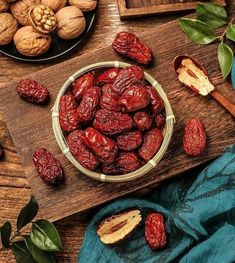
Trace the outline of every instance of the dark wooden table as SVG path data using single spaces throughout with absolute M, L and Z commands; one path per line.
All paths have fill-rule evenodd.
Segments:
M 100 0 L 97 12 L 98 14 L 94 31 L 89 39 L 81 46 L 70 55 L 65 57 L 50 64 L 33 64 L 18 62 L 4 56 L 0 54 L 0 87 L 12 80 L 16 80 L 27 74 L 74 57 L 90 52 L 107 44 L 110 44 L 117 32 L 125 30 L 129 30 L 138 33 L 142 32 L 151 28 L 151 25 L 162 24 L 178 17 L 180 15 L 159 16 L 121 21 L 119 17 L 116 1 L 112 0 Z M 31 191 L 23 170 L 20 160 L 15 149 L 14 144 L 8 131 L 6 122 L 4 121 L 4 117 L 0 112 L 0 143 L 2 143 L 5 149 L 5 159 L 0 162 L 0 226 L 7 220 L 14 224 L 20 209 L 28 200 L 31 194 Z M 58 262 L 76 262 L 77 253 L 82 242 L 85 229 L 91 217 L 95 211 L 93 210 L 81 215 L 75 215 L 55 223 L 62 238 L 63 247 L 63 251 L 58 254 Z M 0 263 L 10 263 L 15 262 L 14 258 L 10 252 L 0 251 Z

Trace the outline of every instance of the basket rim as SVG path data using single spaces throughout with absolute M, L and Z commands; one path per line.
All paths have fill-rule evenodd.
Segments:
M 59 105 L 60 97 L 65 93 L 67 89 L 73 82 L 76 79 L 83 74 L 95 69 L 109 67 L 115 67 L 124 68 L 133 65 L 128 63 L 120 61 L 105 61 L 92 64 L 82 68 L 70 76 L 64 83 L 60 89 L 57 95 L 53 108 L 51 109 L 52 113 L 52 126 L 55 138 L 62 152 L 73 165 L 81 172 L 87 176 L 93 179 L 103 182 L 124 182 L 133 180 L 143 176 L 153 169 L 162 158 L 164 155 L 169 145 L 172 136 L 175 119 L 170 103 L 163 89 L 156 79 L 155 79 L 145 71 L 144 72 L 145 79 L 156 89 L 163 100 L 165 106 L 166 116 L 166 124 L 164 130 L 164 138 L 161 147 L 151 160 L 148 161 L 145 165 L 134 171 L 130 173 L 119 175 L 108 175 L 89 170 L 83 167 L 73 156 L 70 151 L 59 122 Z

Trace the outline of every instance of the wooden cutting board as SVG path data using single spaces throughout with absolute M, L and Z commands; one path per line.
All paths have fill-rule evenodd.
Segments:
M 128 18 L 146 16 L 156 14 L 170 13 L 184 11 L 192 10 L 196 8 L 197 1 L 195 0 L 117 0 L 118 5 L 119 9 L 119 13 L 121 18 Z M 212 2 L 225 6 L 226 4 L 226 0 L 212 0 L 207 2 Z
M 39 203 L 43 217 L 53 220 L 57 220 L 85 210 L 129 193 L 175 176 L 220 155 L 228 145 L 235 143 L 235 127 L 234 119 L 218 103 L 211 99 L 202 97 L 185 88 L 177 80 L 172 65 L 172 61 L 175 56 L 184 53 L 188 53 L 200 61 L 208 71 L 213 82 L 221 93 L 235 102 L 234 92 L 229 83 L 223 81 L 216 57 L 216 45 L 212 45 L 201 47 L 190 42 L 180 30 L 177 21 L 174 21 L 154 29 L 140 36 L 152 49 L 155 59 L 154 65 L 145 70 L 158 80 L 166 92 L 172 106 L 176 119 L 173 137 L 166 155 L 156 168 L 142 178 L 126 183 L 102 183 L 88 178 L 77 171 L 61 153 L 53 134 L 51 122 L 51 111 L 58 91 L 68 77 L 81 68 L 95 62 L 114 60 L 121 60 L 130 62 L 115 54 L 110 45 L 104 48 L 37 72 L 25 77 L 33 79 L 43 84 L 49 89 L 51 97 L 50 104 L 46 106 L 39 106 L 28 103 L 20 99 L 15 91 L 16 83 L 11 83 L 0 90 L 0 109 L 4 112 L 9 129 L 18 152 L 21 157 L 27 177 L 33 192 Z M 32 153 L 40 147 L 44 147 L 51 151 L 61 162 L 64 168 L 66 176 L 66 183 L 59 187 L 51 187 L 44 184 L 37 174 L 32 162 Z M 204 121 L 208 139 L 206 151 L 199 157 L 191 158 L 185 155 L 182 150 L 182 140 L 183 126 L 186 119 L 192 117 L 198 117 Z

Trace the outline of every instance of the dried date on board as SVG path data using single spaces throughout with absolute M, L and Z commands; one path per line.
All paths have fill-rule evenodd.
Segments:
M 119 32 L 115 38 L 112 44 L 113 49 L 118 53 L 124 56 L 132 59 L 142 64 L 146 65 L 150 63 L 153 59 L 153 57 L 151 49 L 145 44 L 141 41 L 139 39 L 135 34 L 128 32 Z
M 25 100 L 33 103 L 40 104 L 45 104 L 48 100 L 49 96 L 49 92 L 48 89 L 43 86 L 35 81 L 30 79 L 22 79 L 18 84 L 16 89 L 19 96 Z
M 204 150 L 206 146 L 206 134 L 204 125 L 202 121 L 198 119 L 194 118 L 193 118 L 186 121 L 185 126 L 183 140 L 183 146 L 185 153 L 186 153 L 191 156 L 197 156 L 201 154 Z
M 59 161 L 47 150 L 43 148 L 40 149 L 34 152 L 33 157 L 33 161 L 39 175 L 44 182 L 53 185 L 63 181 L 64 178 L 63 171 L 62 167 Z

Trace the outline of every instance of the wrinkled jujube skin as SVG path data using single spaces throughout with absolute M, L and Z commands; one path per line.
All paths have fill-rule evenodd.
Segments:
M 119 111 L 121 110 L 119 106 L 117 106 L 117 101 L 119 97 L 119 96 L 112 91 L 112 84 L 106 84 L 101 88 L 102 92 L 102 95 L 100 101 L 100 106 L 101 108 L 115 111 Z
M 157 115 L 154 120 L 155 122 L 155 127 L 162 130 L 165 126 L 166 121 L 166 117 L 165 114 L 161 113 Z
M 120 71 L 120 69 L 118 68 L 112 68 L 110 69 L 105 71 L 97 77 L 97 81 L 100 86 L 104 85 L 105 84 L 113 84 L 117 77 Z
M 116 36 L 112 45 L 113 49 L 118 53 L 124 56 L 132 59 L 140 63 L 145 65 L 150 63 L 153 59 L 152 51 L 149 47 L 139 40 L 135 34 L 128 32 L 120 32 Z
M 133 152 L 126 152 L 128 153 L 123 152 L 122 154 L 121 152 L 114 162 L 108 165 L 103 165 L 102 170 L 103 173 L 106 174 L 125 174 L 133 171 L 138 169 L 140 166 L 140 161 L 137 155 Z
M 136 112 L 134 115 L 133 120 L 134 118 L 134 124 L 136 128 L 142 131 L 149 129 L 152 125 L 153 121 L 152 117 L 146 112 L 144 111 L 139 111 L 141 112 Z
M 0 143 L 0 160 L 3 159 L 4 155 L 4 150 L 2 145 Z
M 93 127 L 98 130 L 105 134 L 110 135 L 112 135 L 127 131 L 129 131 L 133 126 L 133 121 L 130 115 L 120 112 L 116 112 L 105 109 L 101 109 L 96 112 L 93 124 Z
M 113 92 L 121 96 L 125 89 L 134 85 L 138 85 L 143 83 L 144 81 L 144 73 L 142 69 L 140 67 L 136 66 L 129 66 L 121 70 L 114 83 L 113 84 L 112 88 Z
M 204 125 L 202 121 L 198 119 L 194 118 L 193 118 L 186 121 L 185 126 L 183 140 L 183 146 L 185 153 L 191 156 L 197 156 L 201 154 L 204 150 L 206 146 L 206 134 Z
M 126 151 L 130 151 L 134 150 L 140 146 L 142 142 L 142 135 L 140 131 L 133 131 L 131 132 L 127 132 L 122 134 L 118 136 L 116 142 L 117 140 L 117 145 L 120 150 Z
M 78 118 L 76 108 L 76 104 L 75 97 L 71 94 L 67 95 L 61 96 L 59 106 L 59 118 L 60 124 L 63 130 L 63 131 L 68 132 L 72 131 L 80 127 L 78 120 Z
M 84 167 L 91 170 L 95 170 L 95 169 L 98 165 L 98 161 L 96 157 L 94 155 L 87 147 L 83 142 L 82 137 L 83 131 L 79 130 L 72 131 L 69 135 L 67 140 L 70 151 L 76 160 Z
M 149 93 L 150 97 L 150 110 L 157 115 L 158 114 L 164 109 L 164 103 L 163 101 L 156 90 L 153 87 L 149 86 L 148 85 L 147 89 Z
M 149 161 L 154 156 L 161 146 L 163 139 L 162 131 L 156 128 L 153 128 L 147 132 L 144 136 L 142 145 L 138 152 L 139 156 L 143 159 L 147 161 Z
M 99 100 L 101 95 L 101 91 L 99 87 L 93 86 L 95 87 L 91 87 L 86 90 L 79 105 L 77 109 L 77 115 L 80 123 L 86 123 L 92 120 L 94 116 L 94 114 L 99 104 Z
M 74 87 L 72 91 L 75 97 L 78 101 L 80 100 L 87 89 L 95 85 L 95 78 L 93 74 L 91 73 L 87 73 L 79 77 L 75 82 Z
M 25 100 L 33 103 L 40 104 L 44 104 L 48 101 L 49 97 L 49 91 L 43 86 L 35 81 L 28 79 L 22 79 L 18 84 L 16 89 L 19 96 Z
M 39 175 L 44 182 L 53 185 L 58 183 L 64 179 L 63 171 L 62 167 L 60 163 L 50 152 L 43 148 L 40 149 L 34 152 L 33 157 L 33 161 Z
M 92 127 L 88 127 L 82 136 L 83 141 L 87 146 L 96 156 L 100 161 L 106 164 L 110 164 L 114 161 L 117 150 L 117 146 L 115 142 L 111 139 L 106 136 L 103 135 L 93 128 Z
M 150 96 L 145 86 L 139 86 L 135 85 L 137 86 L 132 86 L 126 89 L 118 100 L 117 105 L 121 107 L 124 112 L 131 112 L 139 110 L 145 108 L 149 104 L 150 100 Z
M 146 219 L 145 224 L 145 238 L 147 242 L 151 249 L 156 250 L 164 248 L 166 246 L 167 238 L 165 227 L 164 218 L 162 214 L 161 213 L 153 212 L 154 213 L 149 213 Z

